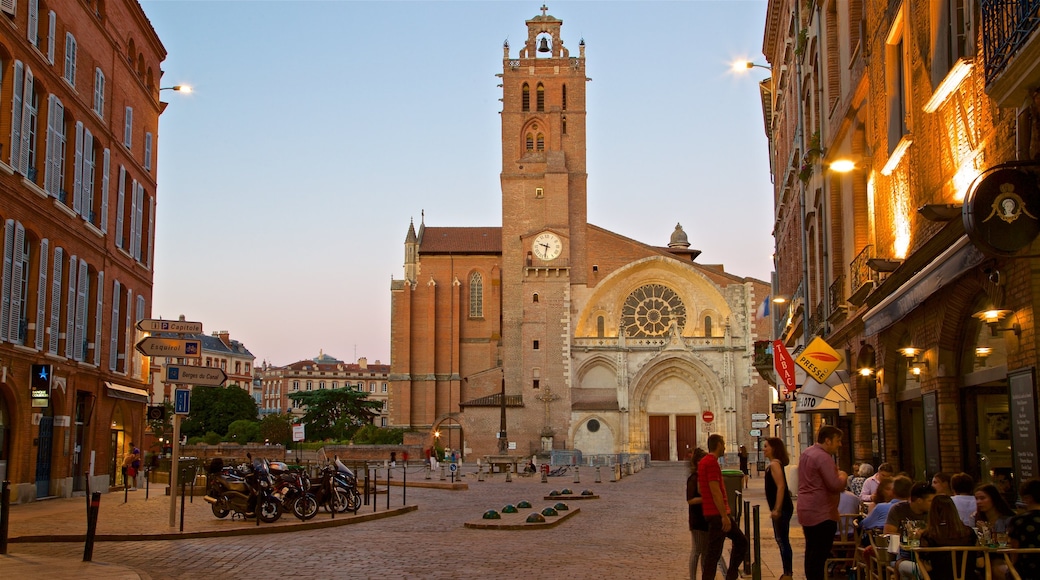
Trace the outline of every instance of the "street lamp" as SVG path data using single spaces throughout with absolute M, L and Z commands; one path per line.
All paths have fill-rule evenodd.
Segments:
M 733 70 L 736 72 L 740 72 L 744 70 L 755 68 L 762 68 L 766 70 L 772 71 L 771 67 L 767 65 L 763 65 L 744 60 L 738 60 L 733 63 Z
M 170 87 L 160 87 L 159 91 L 167 90 L 171 90 L 176 92 L 191 93 L 193 89 L 188 85 L 175 85 Z

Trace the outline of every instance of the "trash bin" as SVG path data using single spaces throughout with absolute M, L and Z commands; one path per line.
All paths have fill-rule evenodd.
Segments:
M 727 491 L 727 498 L 732 516 L 739 520 L 742 512 L 742 495 L 744 476 L 743 472 L 736 470 L 722 470 L 723 481 Z

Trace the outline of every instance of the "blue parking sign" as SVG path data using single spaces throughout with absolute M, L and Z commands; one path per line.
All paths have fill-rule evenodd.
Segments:
M 175 389 L 175 414 L 189 414 L 190 404 L 190 390 L 186 389 Z

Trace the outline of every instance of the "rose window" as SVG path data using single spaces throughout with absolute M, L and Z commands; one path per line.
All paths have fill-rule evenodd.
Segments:
M 668 287 L 658 284 L 650 284 L 641 287 L 628 296 L 623 306 L 621 323 L 627 336 L 642 337 L 662 336 L 667 333 L 673 322 L 681 332 L 686 322 L 686 309 L 680 297 Z

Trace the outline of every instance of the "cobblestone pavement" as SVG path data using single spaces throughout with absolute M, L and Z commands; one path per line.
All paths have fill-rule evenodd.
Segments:
M 331 528 L 300 530 L 291 517 L 283 517 L 292 533 L 170 540 L 97 542 L 94 549 L 94 564 L 82 564 L 83 541 L 9 544 L 9 556 L 0 556 L 0 577 L 23 577 L 44 572 L 65 577 L 180 579 L 202 577 L 251 578 L 293 574 L 326 574 L 335 577 L 453 578 L 473 575 L 483 578 L 688 578 L 687 562 L 690 546 L 684 491 L 686 468 L 682 463 L 657 463 L 619 482 L 594 483 L 593 470 L 582 470 L 580 483 L 573 483 L 573 475 L 551 478 L 543 485 L 537 476 L 505 481 L 501 473 L 482 483 L 467 475 L 468 491 L 408 487 L 407 503 L 419 509 L 391 517 Z M 483 512 L 525 499 L 540 507 L 551 489 L 593 490 L 601 499 L 577 502 L 582 512 L 555 528 L 536 530 L 481 530 L 464 528 L 464 522 L 480 517 Z M 12 507 L 11 538 L 46 531 L 52 534 L 82 533 L 85 499 L 57 500 Z M 98 531 L 121 529 L 129 533 L 168 532 L 168 498 L 136 499 L 122 505 L 122 494 L 104 495 Z M 769 579 L 780 576 L 779 557 L 768 518 L 762 522 L 762 578 Z M 229 526 L 211 515 L 208 503 L 197 500 L 186 508 L 185 526 Z M 753 478 L 744 498 L 754 504 L 763 504 L 762 478 Z M 795 522 L 791 527 L 798 571 L 805 542 Z M 390 507 L 402 507 L 402 489 L 390 488 Z M 378 510 L 385 511 L 386 496 L 379 496 Z M 408 477 L 422 480 L 417 470 Z M 373 508 L 362 505 L 360 515 Z

